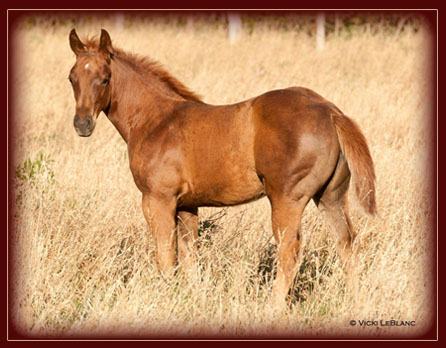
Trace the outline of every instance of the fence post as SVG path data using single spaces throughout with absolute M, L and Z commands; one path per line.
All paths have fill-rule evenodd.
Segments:
M 116 29 L 119 31 L 123 30 L 124 29 L 124 25 L 125 19 L 124 14 L 120 12 L 119 11 L 116 15 L 115 20 Z
M 316 23 L 317 27 L 316 32 L 316 42 L 317 50 L 321 52 L 324 48 L 325 40 L 325 14 L 322 12 L 318 12 L 316 18 Z
M 192 30 L 193 28 L 194 17 L 191 15 L 187 15 L 186 18 L 186 29 L 188 30 Z
M 239 13 L 229 12 L 228 14 L 229 40 L 231 44 L 232 44 L 236 43 L 239 39 L 242 31 L 242 24 L 241 17 Z
M 339 14 L 337 13 L 335 13 L 335 22 L 334 35 L 336 38 L 339 34 L 340 28 L 340 21 Z

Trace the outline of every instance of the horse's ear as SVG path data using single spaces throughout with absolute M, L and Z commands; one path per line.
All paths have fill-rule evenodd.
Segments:
M 72 29 L 69 36 L 70 46 L 72 50 L 76 55 L 77 56 L 81 53 L 85 51 L 85 46 L 81 41 L 78 36 L 75 29 Z
M 106 30 L 102 29 L 101 30 L 101 34 L 99 46 L 99 51 L 100 51 L 108 55 L 110 55 L 110 57 L 113 57 L 114 51 L 112 45 L 110 36 Z

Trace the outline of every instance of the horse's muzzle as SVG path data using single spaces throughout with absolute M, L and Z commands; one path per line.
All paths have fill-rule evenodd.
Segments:
M 94 129 L 95 125 L 92 116 L 88 116 L 80 117 L 77 114 L 74 118 L 74 127 L 78 135 L 83 137 L 87 137 L 91 135 Z

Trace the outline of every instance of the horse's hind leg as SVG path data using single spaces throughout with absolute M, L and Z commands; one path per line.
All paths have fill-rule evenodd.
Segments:
M 347 200 L 350 177 L 350 173 L 346 162 L 341 154 L 338 162 L 337 167 L 332 178 L 324 190 L 318 195 L 313 198 L 319 209 L 323 214 L 327 222 L 329 231 L 332 236 L 336 241 L 336 250 L 347 276 L 350 271 L 352 259 L 352 245 L 355 239 L 356 233 L 348 214 L 348 204 Z
M 320 202 L 319 207 L 327 221 L 329 230 L 332 236 L 336 241 L 336 250 L 346 274 L 350 273 L 352 258 L 352 247 L 356 234 L 348 214 L 347 198 L 345 193 L 339 200 L 324 204 L 322 200 Z
M 300 265 L 301 258 L 301 254 L 300 250 L 302 241 L 301 228 L 301 218 L 305 207 L 309 200 L 309 196 L 302 196 L 297 199 L 281 196 L 269 196 L 272 208 L 272 225 L 275 239 L 278 245 L 278 252 L 277 275 L 272 294 L 274 300 L 280 303 L 285 299 Z
M 179 266 L 185 271 L 189 271 L 196 272 L 197 260 L 198 223 L 198 208 L 195 207 L 191 208 L 179 208 L 177 212 L 178 244 L 178 256 Z

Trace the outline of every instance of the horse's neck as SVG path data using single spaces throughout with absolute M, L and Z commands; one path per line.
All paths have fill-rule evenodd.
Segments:
M 161 82 L 154 80 L 152 85 L 147 79 L 147 76 L 143 77 L 139 75 L 120 61 L 112 63 L 112 89 L 111 100 L 107 116 L 127 143 L 128 143 L 131 131 L 143 125 L 146 127 L 155 127 L 175 104 L 183 100 L 174 94 L 170 93 L 161 87 Z

